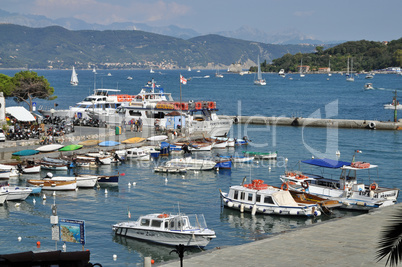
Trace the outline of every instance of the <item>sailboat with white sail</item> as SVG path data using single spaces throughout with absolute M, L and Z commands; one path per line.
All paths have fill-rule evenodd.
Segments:
M 261 67 L 259 59 L 259 55 L 258 57 L 257 63 L 258 67 L 257 78 L 258 79 L 254 80 L 254 84 L 257 85 L 266 85 L 266 80 L 262 78 Z
M 70 84 L 74 86 L 77 86 L 78 84 L 78 78 L 77 74 L 75 70 L 75 67 L 73 66 L 71 78 Z
M 351 64 L 351 69 L 349 74 L 349 56 L 348 58 L 347 70 L 347 74 L 346 77 L 347 75 L 346 81 L 350 82 L 354 82 L 353 71 L 353 59 L 352 57 Z
M 305 73 L 304 75 L 302 71 L 303 69 L 303 65 L 302 60 L 301 58 L 300 68 L 299 69 L 300 77 L 305 77 Z

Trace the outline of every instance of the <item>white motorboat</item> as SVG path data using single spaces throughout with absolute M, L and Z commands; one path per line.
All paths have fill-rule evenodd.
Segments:
M 9 179 L 11 174 L 11 170 L 8 170 L 0 169 L 0 180 L 7 180 Z
M 146 152 L 146 151 L 141 148 L 131 148 L 126 150 L 126 155 L 127 159 L 137 160 L 142 161 L 146 161 L 150 160 L 150 154 Z
M 0 175 L 0 179 L 9 179 L 11 177 L 17 177 L 19 176 L 19 172 L 16 165 L 14 165 L 0 164 L 0 170 L 2 170 L 2 173 Z
M 73 181 L 64 181 L 66 180 L 61 181 L 45 179 L 42 180 L 38 179 L 29 179 L 31 180 L 27 180 L 27 183 L 33 186 L 38 186 L 42 188 L 42 190 L 62 191 L 67 191 L 76 190 L 77 186 L 77 182 L 75 180 Z
M 370 73 L 366 75 L 365 78 L 366 79 L 373 79 L 374 76 Z
M 194 215 L 157 213 L 143 216 L 140 216 L 137 221 L 132 222 L 128 221 L 115 224 L 112 228 L 115 234 L 128 237 L 139 239 L 171 246 L 176 246 L 182 244 L 187 247 L 205 247 L 212 239 L 216 237 L 215 231 L 208 229 L 203 215 L 201 214 Z
M 393 109 L 401 110 L 402 108 L 402 104 L 398 103 L 400 102 L 394 99 L 390 104 L 384 104 L 384 109 L 390 109 L 395 110 Z
M 364 171 L 369 174 L 370 170 L 379 168 L 369 163 L 357 162 L 352 162 L 339 161 L 328 159 L 309 159 L 301 162 L 303 163 L 322 168 L 337 169 L 341 169 L 341 174 L 338 180 L 326 178 L 320 175 L 307 173 L 299 171 L 293 172 L 286 172 L 285 175 L 281 175 L 280 178 L 289 188 L 300 192 L 304 191 L 321 197 L 338 201 L 343 204 L 340 208 L 356 210 L 367 210 L 389 206 L 395 204 L 400 190 L 396 188 L 390 188 L 380 187 L 377 183 L 373 182 L 370 184 L 364 184 L 362 180 L 358 181 L 357 172 L 362 176 Z M 370 179 L 369 175 L 366 179 Z
M 99 157 L 95 156 L 96 157 L 90 156 L 82 155 L 78 155 L 74 158 L 78 161 L 86 161 L 95 163 L 99 165 L 110 165 L 112 160 L 112 156 L 110 156 L 104 155 L 103 157 Z
M 189 170 L 211 170 L 215 168 L 217 162 L 205 159 L 195 159 L 191 157 L 184 157 L 182 158 L 175 158 L 170 160 L 166 162 L 166 166 L 171 167 L 179 167 L 185 168 Z
M 77 187 L 82 188 L 93 188 L 96 184 L 98 180 L 98 176 L 96 175 L 88 175 L 84 174 L 75 176 L 74 177 L 66 176 L 53 176 L 52 173 L 48 173 L 44 179 L 46 180 L 57 181 L 74 181 L 77 183 Z
M 284 69 L 279 69 L 281 70 L 277 73 L 282 77 L 285 77 L 285 70 Z
M 68 109 L 61 110 L 52 108 L 48 108 L 40 107 L 38 110 L 42 115 L 47 116 L 58 116 L 64 118 L 66 117 L 71 118 L 88 118 L 89 116 L 88 112 L 102 112 L 107 114 L 111 114 L 115 112 L 116 108 L 121 106 L 123 103 L 127 104 L 137 97 L 135 95 L 117 94 L 121 90 L 113 89 L 95 89 L 93 94 L 88 96 L 83 100 L 79 102 L 74 106 L 72 106 Z
M 78 80 L 78 76 L 75 70 L 75 68 L 73 65 L 72 73 L 71 77 L 70 84 L 74 86 L 77 86 L 79 82 Z
M 259 59 L 259 55 L 258 57 L 257 64 L 258 69 L 257 72 L 257 78 L 258 79 L 254 80 L 254 84 L 256 85 L 265 86 L 267 84 L 265 79 L 262 78 L 261 67 Z
M 264 184 L 264 180 L 254 180 L 249 184 L 244 184 L 244 182 L 240 185 L 231 186 L 228 193 L 225 193 L 220 190 L 222 200 L 226 207 L 240 210 L 240 212 L 250 212 L 253 214 L 260 213 L 264 214 L 281 215 L 302 216 L 313 217 L 321 215 L 321 207 L 317 204 L 301 202 L 296 202 L 289 191 Z
M 267 160 L 272 160 L 277 158 L 277 152 L 257 152 L 247 151 L 243 151 L 244 155 L 247 156 L 253 156 L 255 158 Z
M 27 187 L 16 186 L 2 185 L 4 186 L 0 186 L 0 192 L 8 192 L 6 201 L 13 201 L 24 200 L 31 194 L 32 190 L 31 188 Z
M 372 83 L 367 83 L 364 85 L 364 89 L 369 90 L 373 90 L 374 88 Z

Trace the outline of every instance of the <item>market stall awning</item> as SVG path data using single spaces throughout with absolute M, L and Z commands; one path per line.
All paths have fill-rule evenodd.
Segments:
M 16 106 L 18 107 L 7 107 L 6 110 L 6 114 L 10 114 L 9 115 L 14 117 L 15 118 L 19 121 L 27 122 L 30 121 L 35 121 L 35 117 L 27 110 L 23 107 L 22 107 Z

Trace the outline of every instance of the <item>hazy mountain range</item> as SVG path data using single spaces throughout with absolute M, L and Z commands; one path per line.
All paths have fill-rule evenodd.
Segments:
M 71 30 L 137 30 L 165 35 L 178 38 L 187 39 L 193 38 L 205 34 L 192 30 L 194 29 L 183 28 L 173 25 L 162 27 L 154 27 L 144 24 L 127 22 L 121 23 L 113 23 L 108 25 L 94 24 L 88 23 L 82 20 L 71 18 L 50 19 L 45 16 L 26 14 L 11 13 L 0 9 L 0 23 L 7 23 L 31 27 L 35 28 L 40 27 L 44 27 L 56 25 Z M 273 33 L 267 33 L 248 26 L 244 26 L 236 30 L 211 33 L 209 34 L 217 34 L 222 36 L 245 40 L 271 44 L 315 44 L 319 45 L 340 43 L 345 41 L 336 41 L 326 42 L 314 39 L 295 30 L 288 30 L 287 32 Z

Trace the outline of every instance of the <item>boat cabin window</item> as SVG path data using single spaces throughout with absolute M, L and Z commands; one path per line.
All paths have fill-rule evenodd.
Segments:
M 265 196 L 264 199 L 264 203 L 269 204 L 274 204 L 274 203 L 271 196 Z
M 259 202 L 257 203 L 261 202 L 261 195 L 257 194 L 256 197 L 256 202 Z
M 160 220 L 152 220 L 151 225 L 153 227 L 160 228 L 162 224 L 162 221 Z
M 238 192 L 236 189 L 234 192 L 234 197 L 232 198 L 237 199 L 238 199 Z
M 253 193 L 248 193 L 248 201 L 252 201 L 253 199 Z
M 107 102 L 104 106 L 104 108 L 110 108 L 110 104 L 108 103 Z
M 129 115 L 132 116 L 141 116 L 141 112 L 132 110 L 129 110 Z
M 150 222 L 150 220 L 148 219 L 142 219 L 140 223 L 141 226 L 149 226 Z
M 169 228 L 169 222 L 167 221 L 165 221 L 164 228 L 167 229 Z
M 241 192 L 240 196 L 240 200 L 245 200 L 245 192 Z

